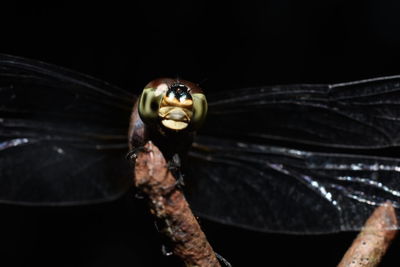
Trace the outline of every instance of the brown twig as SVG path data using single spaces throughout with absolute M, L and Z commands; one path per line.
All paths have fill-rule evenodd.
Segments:
M 182 259 L 187 267 L 219 267 L 220 265 L 205 235 L 201 230 L 197 221 L 193 215 L 183 194 L 176 186 L 176 180 L 169 170 L 166 162 L 162 154 L 156 146 L 149 141 L 145 146 L 145 150 L 138 155 L 135 166 L 135 186 L 148 197 L 151 211 L 164 226 L 162 230 L 171 241 L 173 253 Z
M 360 267 L 372 267 L 378 265 L 389 246 L 391 242 L 395 237 L 397 233 L 397 230 L 395 230 L 398 226 L 397 218 L 393 207 L 389 202 L 375 209 L 375 210 L 366 222 L 362 230 L 353 242 L 352 246 L 348 249 L 338 267 L 351 267 L 355 266 Z

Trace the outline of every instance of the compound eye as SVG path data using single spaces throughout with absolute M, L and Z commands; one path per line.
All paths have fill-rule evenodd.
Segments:
M 144 89 L 140 97 L 138 108 L 138 111 L 141 118 L 145 123 L 153 123 L 157 122 L 158 116 L 158 112 L 160 107 L 160 103 L 164 96 L 168 90 L 168 85 L 164 83 L 160 83 L 156 88 L 149 87 Z
M 206 117 L 208 109 L 208 106 L 206 98 L 204 94 L 202 93 L 196 93 L 192 95 L 193 99 L 193 111 L 192 124 L 192 128 L 195 130 L 199 129 L 203 123 Z
M 159 108 L 159 104 L 156 100 L 155 98 L 154 101 L 151 102 L 150 107 L 152 111 L 157 112 Z
M 162 83 L 160 84 L 156 87 L 155 92 L 154 91 L 155 96 L 165 95 L 168 90 L 168 85 L 166 83 Z

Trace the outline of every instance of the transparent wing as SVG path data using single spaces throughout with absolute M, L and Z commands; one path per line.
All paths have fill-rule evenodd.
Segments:
M 399 180 L 400 160 L 390 158 L 328 153 L 309 152 L 281 147 L 275 147 L 224 140 L 208 137 L 199 137 L 190 153 L 190 167 L 187 172 L 188 197 L 194 209 L 198 214 L 223 223 L 263 231 L 295 233 L 325 233 L 360 229 L 365 221 L 377 206 L 389 200 L 396 208 L 400 207 L 400 187 Z
M 188 197 L 195 211 L 206 217 L 221 222 L 261 231 L 296 233 L 325 233 L 360 229 L 374 208 L 389 200 L 398 208 L 400 203 L 400 162 L 390 150 L 398 145 L 399 120 L 398 95 L 399 77 L 392 77 L 335 85 L 304 85 L 243 89 L 209 97 L 210 103 L 209 114 L 205 127 L 196 139 L 191 151 L 187 173 Z M 389 153 L 392 157 L 383 157 Z
M 354 148 L 378 148 L 398 146 L 400 141 L 398 133 L 400 128 L 400 76 L 394 76 L 332 85 L 297 85 L 251 88 L 230 91 L 208 96 L 209 102 L 209 113 L 203 133 L 222 136 L 247 137 L 264 142 L 274 140 L 333 147 Z
M 130 112 L 135 96 L 99 80 L 52 65 L 37 61 L 0 54 L 0 201 L 13 203 L 54 205 L 75 204 L 102 201 L 114 198 L 125 192 L 130 183 L 124 158 L 127 148 L 126 138 Z

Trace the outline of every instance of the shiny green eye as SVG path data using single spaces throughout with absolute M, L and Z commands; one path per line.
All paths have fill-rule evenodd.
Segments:
M 143 122 L 148 123 L 153 123 L 157 121 L 158 117 L 158 112 L 160 105 L 160 103 L 163 97 L 163 94 L 160 94 L 156 93 L 156 88 L 145 88 L 142 93 L 140 97 L 138 109 L 139 115 Z
M 200 93 L 194 93 L 196 94 L 192 94 L 193 102 L 193 116 L 191 120 L 192 128 L 195 130 L 199 129 L 203 123 L 205 119 L 207 114 L 208 106 L 206 98 L 204 94 Z

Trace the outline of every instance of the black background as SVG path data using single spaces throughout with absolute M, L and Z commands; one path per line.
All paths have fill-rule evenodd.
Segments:
M 131 3 L 124 5 L 117 3 L 85 5 L 61 4 L 44 5 L 30 4 L 0 5 L 0 52 L 42 60 L 67 67 L 108 81 L 130 91 L 138 93 L 147 82 L 160 76 L 179 77 L 199 83 L 207 92 L 260 85 L 296 83 L 322 83 L 341 82 L 400 73 L 400 4 L 396 1 L 318 1 L 312 2 L 280 0 L 271 0 L 255 3 L 248 1 L 220 3 L 197 1 Z M 4 266 L 131 266 L 180 266 L 175 258 L 162 256 L 160 247 L 162 243 L 143 204 L 129 195 L 115 202 L 93 206 L 62 208 L 31 208 L 0 205 L 0 242 L 2 246 L 0 261 L 12 261 Z M 336 266 L 356 233 L 346 233 L 318 236 L 298 236 L 256 233 L 201 220 L 204 229 L 215 250 L 231 261 L 234 266 Z M 381 266 L 394 266 L 400 259 L 396 252 L 400 247 L 399 240 L 393 244 Z

